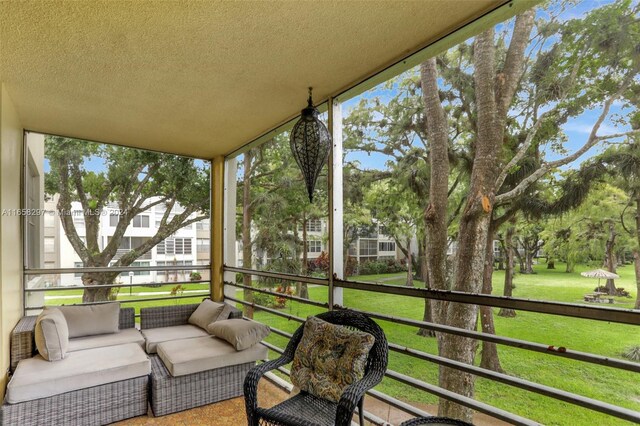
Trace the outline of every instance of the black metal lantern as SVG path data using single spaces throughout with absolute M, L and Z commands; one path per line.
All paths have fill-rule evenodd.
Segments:
M 312 99 L 312 89 L 310 86 L 309 91 L 308 106 L 301 111 L 301 118 L 294 126 L 290 135 L 290 146 L 294 157 L 303 174 L 308 192 L 310 202 L 313 202 L 313 195 L 315 184 L 323 166 L 326 162 L 330 151 L 331 137 L 325 125 L 318 119 L 319 111 L 314 107 Z

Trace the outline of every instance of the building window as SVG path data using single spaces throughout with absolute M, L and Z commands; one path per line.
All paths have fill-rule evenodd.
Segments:
M 210 229 L 209 222 L 207 221 L 196 222 L 196 230 L 207 231 Z
M 119 221 L 119 214 L 115 213 L 110 213 L 109 219 L 109 223 L 111 227 L 116 227 Z
M 384 252 L 391 252 L 396 250 L 396 246 L 395 242 L 380 242 L 379 245 L 379 251 Z
M 136 267 L 148 267 L 150 266 L 150 262 L 134 262 L 129 266 Z M 134 271 L 134 276 L 148 276 L 150 275 L 150 271 Z M 124 273 L 120 275 L 127 276 L 128 276 L 128 273 Z
M 44 252 L 47 253 L 55 253 L 55 238 L 53 237 L 45 237 L 44 240 Z
M 55 219 L 56 211 L 54 210 L 47 210 L 46 212 L 45 210 L 44 221 L 44 226 L 50 228 L 55 227 Z
M 76 210 L 72 211 L 73 224 L 79 227 L 84 227 L 85 225 L 83 212 L 79 210 Z
M 359 254 L 362 258 L 362 256 L 377 256 L 378 245 L 377 240 L 369 240 L 361 239 L 359 243 Z
M 197 244 L 197 252 L 200 253 L 208 253 L 210 249 L 210 241 L 209 239 L 201 238 L 197 238 L 196 242 Z
M 149 216 L 147 215 L 136 215 L 133 219 L 132 223 L 133 227 L 142 228 L 149 228 Z
M 192 242 L 190 238 L 176 238 L 175 241 L 175 254 L 191 254 L 192 252 Z
M 319 240 L 309 240 L 311 241 L 307 241 L 307 252 L 310 253 L 321 253 L 322 251 L 322 242 Z
M 161 242 L 156 246 L 157 254 L 164 254 L 168 255 L 177 254 L 192 254 L 192 242 L 191 238 L 175 238 L 173 239 L 169 238 Z
M 308 221 L 307 220 L 306 229 L 309 232 L 321 232 L 322 230 L 322 224 L 321 220 L 317 219 L 313 219 Z
M 74 262 L 74 268 L 80 268 L 84 267 L 84 263 L 82 262 Z M 79 272 L 81 273 L 74 273 L 74 277 L 77 278 L 81 278 L 83 274 L 83 273 Z

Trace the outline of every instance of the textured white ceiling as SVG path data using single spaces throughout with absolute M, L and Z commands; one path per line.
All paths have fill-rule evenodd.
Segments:
M 181 1 L 172 2 L 130 1 L 41 2 L 0 1 L 0 76 L 15 104 L 23 126 L 32 130 L 208 158 L 228 153 L 295 115 L 305 104 L 307 86 L 313 86 L 315 98 L 320 100 L 343 89 L 501 3 L 497 0 L 349 1 Z

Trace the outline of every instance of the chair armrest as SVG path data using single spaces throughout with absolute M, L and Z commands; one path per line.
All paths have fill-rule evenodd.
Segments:
M 31 358 L 35 354 L 36 350 L 34 336 L 35 325 L 37 316 L 25 316 L 19 320 L 19 321 L 12 331 L 10 337 L 10 369 L 12 373 L 17 366 L 18 362 L 23 359 Z
M 247 413 L 251 413 L 254 412 L 258 405 L 257 396 L 257 389 L 259 381 L 265 373 L 287 364 L 293 360 L 293 353 L 289 354 L 285 354 L 277 359 L 262 363 L 251 368 L 247 374 L 244 383 L 244 390 L 245 402 L 247 409 Z
M 381 382 L 384 374 L 379 371 L 370 371 L 361 379 L 348 386 L 344 391 L 339 401 L 336 416 L 336 426 L 350 426 L 354 411 L 361 398 L 363 398 L 367 390 L 371 389 Z
M 183 325 L 188 324 L 188 319 L 200 304 L 187 304 L 185 305 L 171 305 L 155 307 L 140 308 L 140 328 L 145 329 Z

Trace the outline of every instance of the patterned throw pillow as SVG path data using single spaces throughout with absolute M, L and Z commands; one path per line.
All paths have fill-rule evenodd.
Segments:
M 291 370 L 291 379 L 293 384 L 302 390 L 314 395 L 334 402 L 338 402 L 344 390 L 347 386 L 363 377 L 368 354 L 375 341 L 375 337 L 368 333 L 329 323 L 316 317 L 309 316 L 304 326 L 303 335 L 295 353 Z

